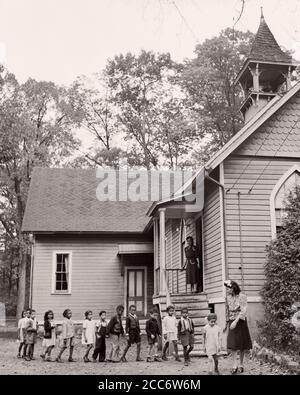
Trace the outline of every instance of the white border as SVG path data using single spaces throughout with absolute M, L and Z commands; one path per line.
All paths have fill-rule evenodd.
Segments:
M 54 250 L 52 254 L 52 277 L 51 294 L 54 295 L 70 295 L 72 292 L 72 251 L 68 250 Z M 55 282 L 56 262 L 56 255 L 59 254 L 69 254 L 69 276 L 68 281 L 69 279 L 68 287 L 68 291 L 64 292 L 60 291 L 61 292 L 57 292 L 55 289 Z
M 271 231 L 272 239 L 276 238 L 276 222 L 275 205 L 275 201 L 276 195 L 281 187 L 288 178 L 296 171 L 300 173 L 300 166 L 297 164 L 295 164 L 281 176 L 282 177 L 278 180 L 273 189 L 270 196 L 270 209 L 271 227 Z
M 138 266 L 133 265 L 129 266 L 125 266 L 124 269 L 124 316 L 127 316 L 127 274 L 128 270 L 137 269 L 144 269 L 145 274 L 144 283 L 144 315 L 146 318 L 147 314 L 147 271 L 148 267 L 146 266 Z

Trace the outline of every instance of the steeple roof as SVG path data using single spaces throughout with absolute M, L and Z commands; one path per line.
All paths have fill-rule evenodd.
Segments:
M 260 24 L 254 40 L 250 54 L 248 60 L 252 60 L 265 62 L 276 63 L 293 63 L 292 56 L 289 55 L 282 51 L 266 22 L 262 13 L 261 15 Z

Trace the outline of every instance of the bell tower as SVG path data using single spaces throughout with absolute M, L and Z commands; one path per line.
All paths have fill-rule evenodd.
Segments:
M 264 18 L 262 7 L 261 12 L 260 24 L 252 45 L 250 53 L 237 77 L 235 82 L 240 84 L 243 90 L 244 96 L 244 100 L 240 110 L 244 117 L 246 123 L 271 100 L 278 94 L 283 94 L 291 88 L 291 77 L 292 73 L 296 68 L 298 64 L 292 59 L 292 56 L 286 53 L 281 49 L 269 28 Z

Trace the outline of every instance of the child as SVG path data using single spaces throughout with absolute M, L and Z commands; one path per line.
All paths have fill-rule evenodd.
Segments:
M 45 313 L 44 318 L 44 338 L 42 344 L 43 349 L 43 353 L 40 355 L 43 360 L 52 362 L 51 355 L 51 353 L 56 343 L 56 335 L 55 330 L 56 326 L 54 322 L 54 315 L 52 310 L 50 310 Z
M 98 354 L 99 356 L 99 362 L 104 362 L 106 357 L 106 332 L 108 321 L 107 323 L 106 316 L 106 311 L 102 311 L 99 313 L 100 319 L 96 324 L 96 343 L 93 355 L 93 362 L 97 361 Z
M 90 310 L 85 312 L 85 319 L 83 323 L 82 342 L 82 344 L 87 346 L 87 349 L 85 354 L 83 358 L 84 362 L 90 362 L 90 360 L 88 357 L 90 351 L 93 347 L 95 343 L 95 322 L 92 318 L 92 310 L 91 312 Z
M 72 356 L 73 356 L 74 344 L 75 344 L 74 337 L 75 336 L 74 325 L 73 321 L 71 319 L 72 315 L 72 311 L 70 309 L 66 309 L 63 313 L 64 321 L 63 319 L 62 330 L 62 337 L 63 341 L 61 349 L 59 354 L 56 359 L 56 362 L 60 362 L 59 363 L 63 362 L 61 358 L 61 357 L 63 353 L 68 347 L 69 345 L 69 357 L 68 361 L 71 362 L 75 362 L 75 361 Z
M 18 340 L 19 344 L 17 358 L 21 358 L 21 352 L 24 345 L 24 335 L 23 328 L 25 327 L 26 323 L 26 311 L 25 309 L 22 313 L 21 317 L 18 322 Z
M 117 314 L 111 318 L 111 319 L 108 324 L 107 329 L 107 334 L 109 335 L 112 342 L 112 347 L 110 352 L 110 356 L 108 360 L 108 361 L 113 362 L 120 362 L 118 355 L 119 355 L 120 345 L 120 335 L 124 336 L 124 329 L 122 323 L 122 316 L 124 311 L 124 307 L 122 305 L 118 305 L 116 309 Z
M 141 348 L 141 342 L 140 329 L 139 320 L 136 314 L 136 309 L 135 305 L 131 305 L 129 308 L 129 313 L 126 319 L 126 334 L 128 334 L 128 343 L 124 350 L 121 360 L 123 362 L 127 362 L 126 355 L 127 352 L 131 345 L 136 343 L 137 345 L 137 354 L 136 361 L 143 361 L 140 356 Z
M 146 322 L 146 331 L 148 339 L 148 344 L 149 346 L 148 351 L 147 362 L 155 362 L 153 361 L 161 362 L 161 360 L 158 356 L 158 342 L 159 338 L 161 335 L 161 333 L 157 319 L 158 318 L 158 314 L 157 310 L 153 308 L 154 309 L 150 309 L 150 317 Z M 153 358 L 152 356 L 152 350 L 154 350 Z
M 37 321 L 35 317 L 35 310 L 32 309 L 30 312 L 30 318 L 26 321 L 25 332 L 26 332 L 25 341 L 27 346 L 27 350 L 26 357 L 25 356 L 26 361 L 30 361 L 35 359 L 33 355 L 34 355 L 34 346 L 36 342 L 37 336 L 37 331 L 38 325 Z
M 174 314 L 175 310 L 174 306 L 170 305 L 171 306 L 168 306 L 166 310 L 168 315 L 163 318 L 162 325 L 162 329 L 164 337 L 165 343 L 163 348 L 163 352 L 162 359 L 165 361 L 167 361 L 166 353 L 169 347 L 170 342 L 172 342 L 174 347 L 175 353 L 175 357 L 176 361 L 181 361 L 181 360 L 178 355 L 177 334 L 177 323 L 176 318 Z
M 22 322 L 22 326 L 21 330 L 23 338 L 24 345 L 23 346 L 23 353 L 22 358 L 25 359 L 26 359 L 27 351 L 28 346 L 26 342 L 26 333 L 27 333 L 26 329 L 27 323 L 30 318 L 31 309 L 27 309 L 25 315 L 24 321 Z
M 194 324 L 192 320 L 188 316 L 188 309 L 184 307 L 181 311 L 181 317 L 178 324 L 178 338 L 182 345 L 184 350 L 184 362 L 185 366 L 188 366 L 190 362 L 190 358 L 189 353 L 193 350 L 194 346 Z
M 213 367 L 216 374 L 219 375 L 218 364 L 218 354 L 220 350 L 221 342 L 221 331 L 220 327 L 216 324 L 217 318 L 217 314 L 211 313 L 207 316 L 208 324 L 203 328 L 204 342 L 205 350 L 207 355 L 209 359 L 209 374 L 212 375 L 213 373 Z

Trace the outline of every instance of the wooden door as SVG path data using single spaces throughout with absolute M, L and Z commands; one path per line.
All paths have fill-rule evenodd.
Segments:
M 146 300 L 145 289 L 145 269 L 139 268 L 128 268 L 127 273 L 127 312 L 132 304 L 136 306 L 136 310 L 138 315 L 142 315 L 146 314 L 146 308 L 145 304 Z

